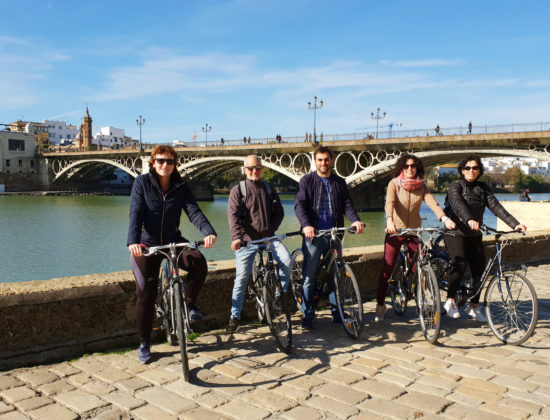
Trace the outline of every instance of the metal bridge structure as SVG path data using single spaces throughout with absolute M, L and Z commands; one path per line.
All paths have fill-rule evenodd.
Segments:
M 411 137 L 377 140 L 369 139 L 329 141 L 322 144 L 330 148 L 333 154 L 335 172 L 345 179 L 352 192 L 370 181 L 382 181 L 390 177 L 391 172 L 399 156 L 404 153 L 412 153 L 422 159 L 426 167 L 455 162 L 472 153 L 482 156 L 510 156 L 543 160 L 550 160 L 550 131 L 538 131 L 464 135 Z M 262 159 L 263 165 L 298 182 L 303 175 L 315 169 L 313 154 L 314 146 L 310 143 L 273 143 L 261 142 L 244 145 L 199 147 L 176 147 L 178 154 L 177 170 L 185 177 L 200 182 L 235 167 L 242 166 L 245 157 L 250 154 L 258 154 Z M 151 149 L 141 153 L 134 149 L 121 149 L 105 151 L 63 151 L 42 153 L 41 157 L 45 160 L 52 183 L 69 179 L 78 172 L 84 179 L 86 172 L 98 166 L 112 166 L 120 169 L 135 177 L 149 170 L 149 156 Z

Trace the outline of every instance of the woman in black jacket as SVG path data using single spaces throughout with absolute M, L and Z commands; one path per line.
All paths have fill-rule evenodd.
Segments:
M 485 267 L 485 258 L 481 232 L 478 230 L 483 221 L 484 210 L 487 206 L 494 215 L 501 219 L 513 229 L 525 231 L 526 227 L 520 223 L 503 208 L 486 183 L 477 180 L 485 172 L 479 156 L 473 155 L 465 158 L 458 164 L 458 171 L 461 176 L 460 180 L 452 183 L 449 187 L 444 210 L 447 216 L 455 222 L 457 229 L 454 233 L 445 235 L 445 241 L 448 252 L 454 264 L 454 268 L 448 279 L 448 287 L 447 300 L 444 306 L 448 316 L 455 318 L 460 318 L 460 314 L 457 309 L 454 298 L 468 262 L 474 282 L 479 282 Z M 470 300 L 466 313 L 480 322 L 487 322 L 479 306 L 479 294 Z
M 130 221 L 127 245 L 130 253 L 131 265 L 136 281 L 137 298 L 136 303 L 136 314 L 140 338 L 140 344 L 138 355 L 140 362 L 146 363 L 151 359 L 149 342 L 152 328 L 154 303 L 156 298 L 162 255 L 144 256 L 142 246 L 154 246 L 186 241 L 179 229 L 181 212 L 184 211 L 192 224 L 200 231 L 204 238 L 204 248 L 210 248 L 216 242 L 216 232 L 198 206 L 189 187 L 175 169 L 177 162 L 177 153 L 171 146 L 158 146 L 153 150 L 149 163 L 151 172 L 137 176 L 132 189 L 130 207 Z M 195 303 L 207 273 L 207 264 L 203 255 L 197 250 L 184 250 L 181 254 L 179 264 L 188 274 L 185 286 L 191 320 L 200 320 L 202 316 Z

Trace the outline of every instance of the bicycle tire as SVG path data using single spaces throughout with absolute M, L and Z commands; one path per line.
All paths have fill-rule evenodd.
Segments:
M 156 314 L 161 320 L 161 328 L 164 330 L 166 339 L 168 345 L 173 346 L 177 345 L 178 340 L 174 325 L 172 325 L 172 309 L 169 286 L 171 277 L 171 269 L 169 260 L 164 259 L 161 264 L 157 297 L 155 305 L 156 306 L 155 310 Z
M 536 292 L 530 281 L 521 273 L 514 271 L 505 271 L 500 279 L 494 276 L 486 290 L 484 301 L 487 318 L 490 327 L 495 336 L 505 344 L 516 345 L 524 343 L 534 332 L 538 318 L 538 302 Z
M 303 254 L 301 249 L 297 249 L 292 252 L 292 264 L 290 284 L 292 294 L 297 305 L 300 311 L 303 300 L 303 291 L 302 287 L 303 283 L 302 271 L 303 265 Z
M 267 323 L 276 342 L 278 348 L 285 353 L 290 353 L 292 345 L 292 328 L 290 311 L 285 301 L 287 295 L 283 290 L 280 280 L 276 276 L 274 272 L 270 270 L 265 275 L 263 289 L 263 298 L 265 306 L 265 314 Z
M 335 273 L 334 279 L 335 283 L 336 299 L 339 312 L 343 327 L 349 337 L 357 340 L 361 334 L 363 326 L 363 311 L 362 300 L 358 284 L 353 272 L 348 264 L 344 262 Z
M 422 265 L 420 272 L 420 277 L 417 286 L 417 292 L 416 296 L 418 312 L 420 322 L 422 331 L 425 338 L 430 344 L 435 344 L 439 337 L 441 317 L 441 306 L 439 289 L 433 268 L 429 265 Z
M 184 381 L 189 383 L 190 374 L 187 347 L 187 342 L 186 329 L 184 324 L 185 322 L 186 315 L 183 308 L 183 297 L 181 289 L 181 284 L 175 281 L 174 286 L 175 308 L 176 327 L 176 331 L 180 349 L 181 360 L 183 372 Z
M 407 308 L 408 300 L 407 284 L 404 275 L 405 270 L 404 263 L 404 257 L 402 253 L 400 253 L 397 260 L 389 282 L 389 290 L 393 309 L 397 315 L 402 316 L 405 314 Z
M 260 323 L 266 323 L 265 306 L 265 301 L 263 301 L 263 297 L 262 290 L 259 286 L 260 284 L 260 270 L 262 254 L 258 251 L 255 255 L 254 260 L 252 271 L 252 289 L 254 290 L 255 298 L 255 302 L 257 311 L 258 319 Z

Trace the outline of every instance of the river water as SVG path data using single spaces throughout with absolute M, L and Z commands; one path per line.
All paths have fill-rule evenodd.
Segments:
M 128 223 L 129 196 L 58 197 L 54 196 L 20 196 L 0 195 L 0 282 L 16 282 L 32 280 L 44 280 L 61 277 L 129 270 L 129 258 L 126 243 Z M 210 202 L 199 202 L 201 207 L 218 233 L 218 239 L 214 248 L 203 251 L 208 261 L 234 259 L 234 254 L 230 247 L 229 227 L 227 221 L 227 196 L 220 195 Z M 385 219 L 382 212 L 360 212 L 361 220 L 366 223 L 366 230 L 364 235 L 347 235 L 344 246 L 348 247 L 383 244 Z M 299 226 L 294 214 L 294 195 L 281 195 L 286 217 L 278 233 L 298 230 Z M 198 232 L 183 214 L 181 230 L 189 240 L 201 239 Z M 423 226 L 439 226 L 436 218 L 424 204 L 421 209 L 421 216 L 427 218 Z M 288 249 L 299 247 L 301 239 L 297 237 L 286 240 Z M 518 194 L 506 194 L 497 196 L 502 200 L 518 200 Z M 531 194 L 534 200 L 550 200 L 550 194 Z M 496 227 L 495 217 L 488 214 L 485 221 L 488 225 Z M 441 206 L 444 200 L 444 195 L 435 195 Z

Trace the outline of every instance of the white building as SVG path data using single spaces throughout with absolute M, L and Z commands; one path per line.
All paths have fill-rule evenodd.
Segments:
M 76 136 L 79 132 L 79 128 L 76 126 L 68 124 L 62 121 L 43 120 L 43 124 L 46 125 L 49 136 L 50 143 L 53 145 L 62 145 L 70 143 L 73 143 Z
M 500 158 L 483 158 L 482 160 L 486 173 L 504 173 L 508 169 L 513 168 L 517 168 L 521 170 L 521 172 L 527 175 L 534 175 L 536 174 L 545 177 L 550 176 L 550 163 L 547 161 L 542 161 L 532 158 L 504 157 Z
M 115 128 L 110 126 L 106 127 L 102 127 L 98 133 L 97 132 L 91 144 L 95 144 L 99 146 L 115 149 L 123 148 L 125 139 L 124 129 Z

